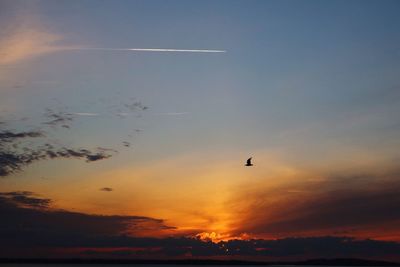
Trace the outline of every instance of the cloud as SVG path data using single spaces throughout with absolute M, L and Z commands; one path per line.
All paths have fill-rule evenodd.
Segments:
M 16 191 L 14 192 L 0 192 L 0 198 L 4 203 L 4 201 L 16 206 L 16 207 L 29 208 L 38 208 L 42 209 L 50 207 L 51 201 L 50 199 L 42 198 L 35 197 L 33 192 L 27 191 Z
M 104 187 L 99 189 L 101 190 L 99 191 L 109 192 L 113 191 L 113 189 L 109 187 Z
M 19 132 L 3 131 L 1 132 L 0 133 L 0 142 L 14 142 L 16 139 L 29 138 L 27 137 L 33 138 L 38 137 L 42 137 L 44 136 L 43 133 L 37 131 L 23 132 Z M 1 147 L 1 143 L 0 144 Z
M 52 158 L 62 157 L 63 158 L 85 158 L 87 163 L 88 162 L 96 161 L 109 158 L 111 155 L 106 154 L 102 151 L 98 152 L 93 152 L 86 149 L 80 149 L 76 150 L 67 148 L 63 148 L 57 151 L 47 150 L 45 152 Z
M 46 109 L 45 117 L 49 119 L 49 121 L 43 123 L 52 127 L 59 126 L 66 128 L 70 128 L 69 122 L 73 121 L 73 114 L 62 112 L 63 111 L 56 112 L 51 109 Z
M 0 122 L 0 177 L 4 177 L 15 173 L 22 170 L 26 166 L 38 161 L 61 158 L 69 158 L 84 159 L 88 162 L 92 162 L 110 158 L 115 153 L 119 152 L 114 149 L 99 147 L 91 150 L 84 148 L 74 148 L 68 147 L 61 142 L 52 138 L 47 138 L 47 132 L 43 130 L 17 131 L 7 129 L 8 125 L 4 122 Z M 47 120 L 41 124 L 50 126 L 50 128 L 60 127 L 70 129 L 72 121 L 78 116 L 97 116 L 97 113 L 71 113 L 63 111 L 55 111 L 51 109 L 46 109 L 44 115 Z M 137 100 L 123 106 L 131 112 L 142 111 L 149 108 Z M 123 145 L 127 147 L 131 146 L 130 142 L 124 141 Z
M 376 259 L 400 259 L 400 243 L 374 240 L 363 240 L 347 237 L 334 237 L 330 236 L 289 238 L 271 240 L 259 239 L 222 241 L 217 243 L 189 237 L 160 237 L 160 233 L 174 233 L 175 229 L 165 224 L 163 220 L 144 216 L 98 215 L 56 209 L 52 207 L 53 200 L 40 197 L 32 192 L 24 191 L 0 192 L 0 213 L 4 215 L 0 221 L 0 235 L 2 239 L 0 246 L 0 257 L 39 257 L 34 253 L 42 251 L 42 257 L 74 257 L 78 256 L 103 257 L 111 257 L 115 256 L 132 258 L 153 256 L 157 258 L 180 257 L 216 257 L 220 256 L 229 257 L 261 257 L 265 259 L 302 259 L 320 257 L 356 257 Z
M 58 51 L 62 51 L 66 48 L 54 44 L 63 39 L 60 35 L 52 34 L 39 30 L 35 29 L 18 29 L 16 32 L 12 33 L 7 36 L 3 36 L 0 42 L 0 64 L 10 64 L 15 63 L 38 56 Z
M 80 112 L 73 112 L 75 113 L 71 113 L 69 114 L 80 116 L 97 116 L 100 114 L 96 113 Z
M 87 149 L 80 148 L 78 149 L 61 146 L 57 143 L 45 143 L 41 145 L 34 145 L 28 141 L 39 138 L 44 139 L 46 136 L 44 132 L 32 131 L 16 132 L 9 130 L 0 131 L 0 177 L 5 177 L 22 170 L 22 168 L 35 162 L 42 160 L 46 160 L 60 158 L 81 158 L 86 159 L 86 162 L 93 162 L 111 157 L 110 150 L 99 148 L 94 151 L 91 151 Z
M 161 115 L 172 116 L 177 116 L 189 114 L 189 112 L 168 112 L 164 113 L 157 113 L 157 115 Z
M 31 1 L 32 2 L 22 4 L 13 2 L 5 3 L 2 7 L 9 15 L 8 19 L 2 23 L 3 26 L 0 32 L 0 65 L 7 65 L 22 62 L 40 56 L 77 47 L 78 46 L 62 45 L 59 43 L 64 40 L 64 36 L 51 32 L 45 27 L 42 18 L 38 15 L 40 14 L 37 2 Z
M 0 65 L 5 65 L 17 63 L 51 53 L 78 48 L 80 46 L 70 45 L 63 45 L 59 43 L 64 40 L 64 36 L 51 32 L 43 26 L 42 20 L 35 11 L 37 8 L 36 3 L 31 2 L 19 6 L 15 9 L 10 6 L 5 5 L 4 8 L 9 11 L 10 14 L 13 14 L 12 18 L 3 23 L 4 25 L 0 34 Z
M 231 200 L 231 208 L 244 210 L 234 227 L 236 230 L 236 234 L 245 232 L 251 235 L 262 236 L 285 237 L 294 235 L 299 236 L 322 235 L 336 235 L 346 233 L 363 238 L 389 238 L 393 240 L 400 240 L 400 234 L 397 226 L 400 222 L 400 184 L 397 171 L 387 175 L 379 175 L 369 174 L 343 177 L 339 178 L 328 177 L 323 181 L 312 183 L 306 182 L 295 185 L 283 185 L 279 188 L 269 188 L 259 187 L 241 191 L 238 196 Z M 296 190 L 295 194 L 286 192 Z
M 85 149 L 72 149 L 63 147 L 59 149 L 48 148 L 52 145 L 45 146 L 39 147 L 32 149 L 25 147 L 24 152 L 8 151 L 9 152 L 0 151 L 0 177 L 4 177 L 10 175 L 14 173 L 22 170 L 22 168 L 33 163 L 37 161 L 44 160 L 60 158 L 82 158 L 86 159 L 86 162 L 92 162 L 104 159 L 111 157 L 111 155 L 106 153 L 102 151 L 95 152 Z
M 130 116 L 130 113 L 122 112 L 118 112 L 120 113 L 116 113 L 116 116 L 122 119 L 126 118 L 129 114 Z
M 135 101 L 135 102 L 127 104 L 124 104 L 124 105 L 129 111 L 133 112 L 138 111 L 147 110 L 148 108 L 147 106 L 143 105 L 144 104 L 138 101 Z
M 110 148 L 98 147 L 96 148 L 99 152 L 100 151 L 104 153 L 109 152 L 118 153 L 118 150 L 112 149 Z
M 0 213 L 4 215 L 0 223 L 0 235 L 2 239 L 0 246 L 33 247 L 47 246 L 62 247 L 89 246 L 98 246 L 102 247 L 113 243 L 117 244 L 116 240 L 120 240 L 121 245 L 127 238 L 126 234 L 130 235 L 136 231 L 140 231 L 143 235 L 148 231 L 161 231 L 171 229 L 161 220 L 143 216 L 96 215 L 55 209 L 50 207 L 51 200 L 46 198 L 34 197 L 33 192 L 2 192 L 0 195 Z

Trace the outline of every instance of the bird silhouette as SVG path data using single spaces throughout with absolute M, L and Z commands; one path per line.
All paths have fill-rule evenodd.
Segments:
M 252 162 L 251 164 L 252 157 L 248 158 L 250 159 L 247 159 L 245 166 L 253 166 Z

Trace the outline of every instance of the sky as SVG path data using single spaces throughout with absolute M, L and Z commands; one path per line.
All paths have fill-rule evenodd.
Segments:
M 400 260 L 400 140 L 400 32 L 399 2 L 386 0 L 364 1 L 271 0 L 261 1 L 230 0 L 210 1 L 157 0 L 101 1 L 0 0 L 0 162 L 0 209 L 7 219 L 0 222 L 1 255 L 17 257 L 75 257 L 182 258 L 305 259 L 315 257 L 352 257 L 393 260 Z M 244 166 L 250 156 L 255 166 Z

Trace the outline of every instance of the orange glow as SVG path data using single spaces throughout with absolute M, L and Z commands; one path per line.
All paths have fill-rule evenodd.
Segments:
M 249 234 L 245 233 L 243 233 L 237 236 L 234 236 L 228 233 L 207 232 L 201 232 L 203 233 L 197 233 L 195 237 L 203 241 L 210 241 L 214 243 L 219 243 L 220 241 L 239 240 L 250 240 L 251 238 L 251 236 Z

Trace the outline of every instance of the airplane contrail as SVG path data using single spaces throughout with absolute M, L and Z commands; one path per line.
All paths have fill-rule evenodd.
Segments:
M 69 50 L 92 50 L 113 51 L 127 51 L 148 52 L 179 52 L 198 53 L 225 53 L 228 51 L 224 50 L 203 49 L 180 49 L 160 48 L 106 48 L 86 47 L 71 47 L 73 48 L 69 48 Z

